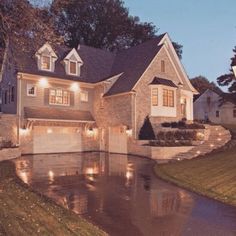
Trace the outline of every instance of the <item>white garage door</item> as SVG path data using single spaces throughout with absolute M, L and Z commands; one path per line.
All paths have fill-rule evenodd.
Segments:
M 78 152 L 82 151 L 81 138 L 81 130 L 78 130 L 78 128 L 70 127 L 53 127 L 35 126 L 33 132 L 33 152 L 36 153 L 57 153 L 74 152 Z
M 116 153 L 128 154 L 127 153 L 127 136 L 125 130 L 121 127 L 110 127 L 109 130 L 109 152 Z

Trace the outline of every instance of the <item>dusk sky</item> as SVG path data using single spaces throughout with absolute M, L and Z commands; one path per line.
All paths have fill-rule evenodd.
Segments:
M 141 0 L 137 1 L 131 0 L 125 0 L 125 5 L 129 8 L 131 15 L 136 15 L 140 17 L 141 21 L 153 22 L 159 29 L 158 34 L 168 32 L 172 40 L 177 42 L 183 45 L 183 57 L 182 61 L 190 78 L 199 75 L 204 75 L 209 79 L 214 81 L 219 76 L 225 73 L 228 73 L 230 66 L 230 59 L 233 55 L 232 49 L 236 44 L 236 0 L 167 0 L 163 1 L 157 0 Z

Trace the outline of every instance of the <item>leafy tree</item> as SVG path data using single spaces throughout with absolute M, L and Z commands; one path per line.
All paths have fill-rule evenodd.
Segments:
M 222 75 L 221 76 L 217 78 L 217 81 L 220 86 L 228 86 L 229 93 L 230 92 L 236 92 L 236 79 L 234 74 L 232 70 L 233 69 L 230 69 L 230 73 Z M 231 68 L 234 63 L 235 66 L 236 62 L 236 45 L 233 50 L 234 55 L 231 59 Z
M 195 88 L 200 94 L 204 93 L 207 89 L 211 89 L 219 92 L 222 92 L 218 86 L 213 82 L 211 82 L 205 77 L 200 75 L 200 76 L 195 77 L 191 79 L 190 80 L 192 84 Z
M 66 43 L 71 47 L 77 47 L 79 43 L 99 48 L 107 49 L 111 51 L 127 48 L 137 45 L 149 39 L 156 37 L 157 29 L 152 23 L 146 22 L 140 22 L 140 18 L 136 17 L 130 16 L 127 8 L 125 8 L 123 0 L 69 0 L 71 1 L 63 0 L 54 0 L 51 6 L 51 10 L 54 20 L 55 26 L 60 35 L 63 35 Z M 176 43 L 174 45 L 179 56 L 181 56 L 182 50 L 182 46 Z
M 154 140 L 156 139 L 154 131 L 152 125 L 148 116 L 147 116 L 144 121 L 144 123 L 140 130 L 139 135 L 139 139 L 142 140 Z

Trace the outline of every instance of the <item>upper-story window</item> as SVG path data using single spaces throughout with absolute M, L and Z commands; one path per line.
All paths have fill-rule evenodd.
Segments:
M 46 56 L 42 55 L 41 58 L 41 69 L 44 70 L 51 70 L 51 57 L 50 56 Z
M 73 75 L 77 75 L 78 74 L 77 71 L 77 62 L 75 61 L 69 61 L 69 74 Z
M 83 102 L 88 102 L 88 91 L 81 91 L 80 94 L 80 100 Z
M 163 106 L 170 107 L 174 107 L 174 91 L 172 90 L 167 89 L 163 89 Z
M 165 72 L 165 68 L 166 70 L 165 65 L 165 61 L 163 60 L 161 60 L 161 72 Z
M 218 109 L 216 112 L 216 118 L 219 118 L 220 116 L 220 111 Z
M 64 60 L 65 66 L 65 70 L 68 75 L 79 76 L 80 76 L 81 72 L 81 67 L 83 64 L 83 62 L 78 53 L 76 49 L 72 49 L 67 56 L 66 56 Z
M 40 70 L 49 71 L 53 72 L 55 68 L 55 63 L 58 58 L 57 56 L 50 45 L 47 43 L 45 43 L 35 54 L 38 60 L 38 69 Z
M 36 85 L 32 84 L 27 84 L 27 96 L 31 96 L 35 97 L 36 95 Z
M 52 105 L 58 105 L 69 106 L 70 104 L 70 92 L 66 90 L 60 89 L 50 89 L 49 92 L 49 104 Z
M 233 111 L 233 117 L 236 118 L 236 109 L 234 110 Z
M 152 88 L 152 95 L 151 99 L 152 103 L 152 106 L 158 106 L 158 88 Z

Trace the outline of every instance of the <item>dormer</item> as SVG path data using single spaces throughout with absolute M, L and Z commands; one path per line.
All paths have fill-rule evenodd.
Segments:
M 71 50 L 69 54 L 65 57 L 64 61 L 65 65 L 65 70 L 68 75 L 76 76 L 80 76 L 81 71 L 81 67 L 83 64 L 83 62 L 75 48 Z
M 38 69 L 44 71 L 54 72 L 55 68 L 55 63 L 58 58 L 54 51 L 53 50 L 49 43 L 45 43 L 36 53 L 35 55 L 36 55 L 38 62 L 37 61 L 38 67 Z

